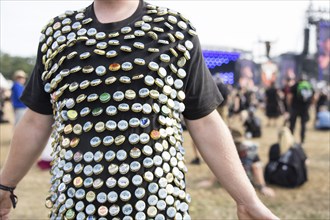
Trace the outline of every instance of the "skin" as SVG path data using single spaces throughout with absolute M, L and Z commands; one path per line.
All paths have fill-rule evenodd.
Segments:
M 95 14 L 99 22 L 104 23 L 108 23 L 120 21 L 125 19 L 131 16 L 136 10 L 138 8 L 139 2 L 138 0 L 106 0 L 108 1 L 102 0 L 94 0 L 94 8 Z
M 240 219 L 279 219 L 266 208 L 258 198 L 253 188 L 245 174 L 229 131 L 223 121 L 215 110 L 210 114 L 198 120 L 186 120 L 187 126 L 200 152 L 204 159 L 221 183 L 227 190 L 237 203 L 237 214 Z M 0 183 L 9 186 L 16 186 L 19 182 L 26 174 L 41 153 L 49 137 L 51 131 L 52 117 L 39 114 L 29 109 L 15 130 L 10 152 L 0 177 Z M 95 0 L 94 4 L 96 15 L 99 21 L 104 23 L 122 20 L 133 14 L 139 4 L 138 0 L 127 1 L 121 0 Z M 0 219 L 9 219 L 9 214 L 11 206 L 8 193 L 1 191 L 0 198 Z
M 229 130 L 216 110 L 206 116 L 197 120 L 186 120 L 187 127 L 200 153 L 223 187 L 225 188 L 235 201 L 237 205 L 237 214 L 240 219 L 278 219 L 259 199 L 242 166 L 233 141 L 231 134 Z
M 275 192 L 270 188 L 266 186 L 266 183 L 264 178 L 262 166 L 261 162 L 256 162 L 252 164 L 252 166 L 253 180 L 255 184 L 262 186 L 260 190 L 261 193 L 266 196 L 273 197 L 275 196 Z
M 51 126 L 53 122 L 52 116 L 39 114 L 29 109 L 15 128 L 14 134 L 12 139 L 10 151 L 1 174 L 0 177 L 0 183 L 3 185 L 12 187 L 16 186 L 29 170 L 34 163 L 38 158 L 47 142 L 51 132 Z M 9 192 L 0 190 L 0 220 L 7 220 L 12 205 L 9 196 Z
M 279 219 L 266 208 L 258 198 L 253 187 L 248 179 L 242 166 L 229 130 L 215 109 L 211 114 L 197 120 L 186 120 L 187 126 L 194 141 L 204 159 L 214 173 L 217 178 L 237 203 L 237 212 L 239 219 Z M 41 146 L 45 146 L 51 131 L 52 117 L 40 114 L 28 109 L 22 120 L 17 126 L 15 130 L 11 145 L 11 149 L 0 178 L 0 183 L 7 186 L 16 186 L 19 182 L 26 174 L 43 150 Z M 10 218 L 8 217 L 11 207 L 11 203 L 8 192 L 1 191 L 0 198 L 0 218 L 5 220 Z
M 26 78 L 24 77 L 18 77 L 16 80 L 19 84 L 24 85 L 26 81 Z

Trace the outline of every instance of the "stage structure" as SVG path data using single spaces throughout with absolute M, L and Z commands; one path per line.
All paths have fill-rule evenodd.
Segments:
M 309 46 L 309 40 L 310 29 L 313 25 L 316 27 L 317 45 L 317 54 L 315 54 L 314 61 L 316 61 L 318 66 L 317 71 L 312 73 L 313 77 L 319 80 L 329 80 L 330 74 L 330 13 L 329 8 L 324 9 L 320 8 L 315 10 L 312 0 L 309 7 L 306 11 L 306 21 L 304 49 L 301 55 L 301 60 L 303 64 L 301 69 L 307 73 L 316 68 L 310 68 L 306 63 L 312 64 L 311 60 L 307 58 Z
M 330 14 L 329 9 L 315 9 L 311 0 L 311 3 L 306 11 L 305 17 L 304 40 L 303 45 L 303 49 L 301 53 L 288 53 L 282 54 L 277 58 L 277 62 L 279 66 L 279 76 L 277 82 L 281 85 L 289 78 L 295 78 L 296 80 L 300 78 L 302 74 L 306 74 L 310 80 L 329 80 L 330 74 L 329 75 L 330 67 Z M 316 37 L 317 49 L 316 54 L 310 54 L 310 35 L 315 33 Z M 316 32 L 312 31 L 311 27 L 315 27 Z
M 232 85 L 237 84 L 238 79 L 239 77 L 235 72 L 235 68 L 236 62 L 239 58 L 240 56 L 240 52 L 230 52 L 215 50 L 203 50 L 203 55 L 207 66 L 214 77 L 216 78 L 220 77 L 223 81 L 225 84 L 229 84 Z

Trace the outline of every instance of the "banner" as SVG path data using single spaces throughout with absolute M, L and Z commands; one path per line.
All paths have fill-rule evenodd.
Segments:
M 260 72 L 258 69 L 256 64 L 251 60 L 246 59 L 242 59 L 238 61 L 236 67 L 236 72 L 238 73 L 235 80 L 239 85 L 241 87 L 250 88 L 250 89 L 254 87 L 255 85 L 259 85 L 260 83 Z
M 319 80 L 329 80 L 330 74 L 330 21 L 320 21 L 318 25 L 318 36 L 317 40 L 318 58 L 319 76 Z

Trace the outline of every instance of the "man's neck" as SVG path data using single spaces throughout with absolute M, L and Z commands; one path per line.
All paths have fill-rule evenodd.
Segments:
M 138 7 L 139 3 L 139 0 L 94 0 L 94 8 L 95 14 L 99 22 L 104 23 L 108 23 L 120 21 L 125 19 L 129 17 L 135 12 Z

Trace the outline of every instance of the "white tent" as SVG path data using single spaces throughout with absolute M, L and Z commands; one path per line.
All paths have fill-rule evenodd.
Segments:
M 12 82 L 7 80 L 2 74 L 1 72 L 0 74 L 0 88 L 4 89 L 6 90 L 11 89 L 12 85 Z

